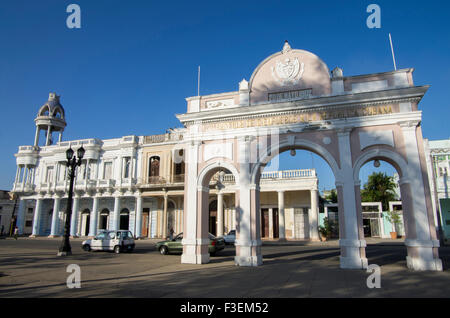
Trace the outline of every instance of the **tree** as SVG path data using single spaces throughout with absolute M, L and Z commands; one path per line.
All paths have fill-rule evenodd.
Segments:
M 338 201 L 337 193 L 336 189 L 332 189 L 328 195 L 326 196 L 326 200 L 330 201 L 332 203 L 337 203 Z
M 381 172 L 377 173 L 376 172 L 368 176 L 368 180 L 361 191 L 361 200 L 364 202 L 382 202 L 383 211 L 387 211 L 389 206 L 389 201 L 395 200 L 396 196 L 395 192 L 396 184 L 394 181 L 393 177 Z

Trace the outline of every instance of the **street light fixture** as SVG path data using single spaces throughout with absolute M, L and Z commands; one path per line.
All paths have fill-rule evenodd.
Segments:
M 68 200 L 66 210 L 66 217 L 64 231 L 63 240 L 59 249 L 58 256 L 67 256 L 71 255 L 71 247 L 69 239 L 70 235 L 70 229 L 72 209 L 72 205 L 73 187 L 76 167 L 81 165 L 84 155 L 85 151 L 82 145 L 77 151 L 77 156 L 74 156 L 74 152 L 71 147 L 66 152 L 66 156 L 67 160 L 66 164 L 69 169 L 69 179 L 70 183 L 68 196 Z

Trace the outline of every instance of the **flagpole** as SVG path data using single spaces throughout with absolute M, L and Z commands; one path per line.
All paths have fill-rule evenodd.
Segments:
M 389 32 L 389 37 L 391 49 L 393 61 L 395 71 L 396 70 L 397 70 L 395 58 L 393 46 L 391 34 Z

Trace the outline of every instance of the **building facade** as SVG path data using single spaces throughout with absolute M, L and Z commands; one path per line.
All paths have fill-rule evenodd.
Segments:
M 12 191 L 18 198 L 16 216 L 20 234 L 55 237 L 63 234 L 69 185 L 65 151 L 70 147 L 76 149 L 82 146 L 86 151 L 81 164 L 76 172 L 70 234 L 75 237 L 93 237 L 101 230 L 118 229 L 128 229 L 138 238 L 166 238 L 172 228 L 175 233 L 182 233 L 184 226 L 184 190 L 185 174 L 184 149 L 182 144 L 184 129 L 175 129 L 165 134 L 146 136 L 128 136 L 105 140 L 93 139 L 62 141 L 62 134 L 65 124 L 64 109 L 55 93 L 51 93 L 47 102 L 41 108 L 36 119 L 36 133 L 34 146 L 20 146 L 17 155 L 17 172 Z M 311 213 L 319 208 L 311 209 L 311 204 L 318 206 L 318 181 L 314 168 L 305 170 L 271 171 L 263 174 L 261 217 L 265 220 L 263 238 L 279 238 L 279 210 L 286 210 L 286 237 L 290 239 L 311 239 L 317 228 Z M 236 188 L 233 174 L 217 174 L 211 182 L 210 213 L 209 231 L 214 234 L 222 235 L 236 228 L 234 192 Z M 51 134 L 58 131 L 60 139 L 54 143 Z M 52 129 L 56 119 L 59 126 L 60 130 Z M 41 130 L 45 132 L 44 139 L 41 135 Z M 55 108 L 59 115 L 54 116 Z
M 427 165 L 432 196 L 433 209 L 435 212 L 435 220 L 443 242 L 445 243 L 449 243 L 450 237 L 450 200 L 449 191 L 450 183 L 449 179 L 450 165 L 450 139 L 445 140 L 425 140 L 424 143 L 427 156 Z

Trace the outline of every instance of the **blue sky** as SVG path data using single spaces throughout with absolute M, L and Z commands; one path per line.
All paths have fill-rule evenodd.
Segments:
M 2 112 L 0 130 L 0 146 L 2 150 L 0 169 L 0 189 L 11 189 L 16 167 L 14 155 L 20 145 L 33 144 L 35 130 L 34 119 L 39 108 L 48 99 L 48 93 L 53 91 L 60 95 L 66 113 L 68 125 L 64 133 L 64 140 L 87 138 L 113 138 L 125 135 L 146 135 L 164 133 L 167 128 L 181 126 L 173 114 L 186 112 L 185 97 L 196 95 L 197 67 L 201 65 L 202 74 L 201 95 L 237 90 L 239 81 L 243 78 L 249 79 L 254 69 L 265 57 L 281 49 L 284 41 L 288 39 L 292 47 L 311 51 L 323 59 L 330 69 L 339 66 L 349 75 L 389 71 L 393 69 L 387 33 L 392 32 L 398 68 L 415 67 L 414 80 L 417 85 L 432 85 L 419 107 L 423 110 L 423 132 L 425 138 L 434 139 L 450 138 L 447 123 L 450 113 L 446 98 L 450 68 L 450 35 L 448 23 L 449 5 L 447 1 L 260 1 L 220 1 L 57 0 L 41 1 L 1 0 L 0 5 L 0 106 Z M 291 159 L 288 154 L 281 155 L 281 168 L 309 168 L 313 164 L 309 153 L 303 156 L 299 153 Z M 67 29 L 66 24 L 66 7 L 73 2 L 81 6 L 81 29 Z M 334 179 L 323 160 L 315 156 L 314 164 L 319 172 L 321 188 L 334 187 Z M 381 8 L 381 29 L 368 29 L 366 8 L 371 3 L 377 3 Z

